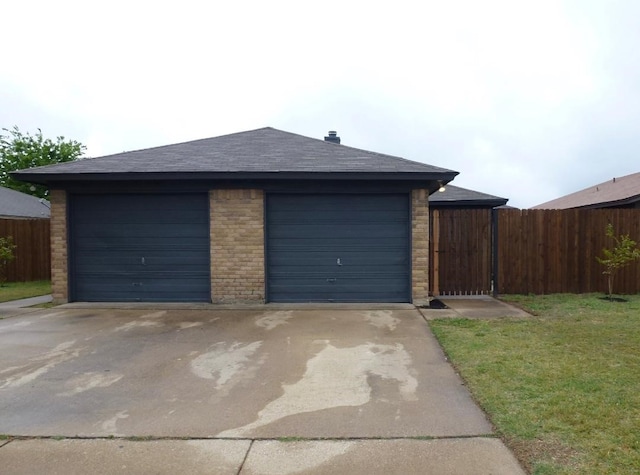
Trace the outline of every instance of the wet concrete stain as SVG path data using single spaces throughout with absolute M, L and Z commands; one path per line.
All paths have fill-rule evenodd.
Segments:
M 141 319 L 152 319 L 163 318 L 167 313 L 167 311 L 161 310 L 163 311 L 159 311 L 147 314 L 140 316 Z
M 340 456 L 344 455 L 357 447 L 355 441 L 337 441 L 331 444 L 324 441 L 306 441 L 302 443 L 293 442 L 284 444 L 277 441 L 261 441 L 254 446 L 244 468 L 250 473 L 259 473 L 263 475 L 289 475 L 309 472 Z M 279 460 L 277 464 L 271 463 L 275 459 Z
M 34 322 L 30 321 L 20 321 L 22 322 L 15 323 L 9 326 L 9 328 L 14 328 L 25 327 L 30 325 Z
M 179 322 L 178 325 L 180 330 L 184 330 L 187 329 L 204 325 L 204 323 L 202 322 Z
M 118 332 L 122 331 L 127 332 L 133 329 L 139 328 L 150 327 L 158 327 L 165 326 L 165 323 L 156 320 L 164 317 L 167 313 L 167 311 L 163 310 L 142 315 L 135 320 L 119 326 L 114 328 L 112 332 Z
M 272 330 L 278 326 L 287 324 L 289 319 L 293 318 L 293 311 L 277 311 L 275 312 L 267 312 L 262 316 L 256 319 L 256 325 L 267 330 Z
M 50 351 L 38 356 L 31 358 L 27 364 L 2 370 L 0 374 L 10 374 L 2 385 L 0 385 L 0 389 L 20 387 L 33 381 L 43 375 L 56 366 L 60 364 L 78 357 L 84 348 L 72 348 L 77 340 L 73 340 L 61 343 Z
M 398 318 L 393 317 L 393 312 L 388 310 L 380 310 L 376 311 L 369 311 L 364 313 L 365 321 L 376 327 L 381 329 L 385 327 L 391 331 L 395 330 L 400 321 Z
M 110 435 L 117 436 L 123 436 L 123 434 L 117 433 L 117 422 L 120 420 L 129 418 L 128 410 L 124 410 L 119 412 L 111 418 L 108 419 L 100 423 L 102 430 Z
M 235 377 L 239 375 L 246 377 L 250 374 L 250 369 L 256 369 L 264 360 L 264 356 L 255 360 L 251 358 L 262 345 L 262 341 L 251 342 L 245 344 L 238 342 L 234 342 L 230 344 L 223 342 L 217 343 L 212 346 L 209 351 L 197 357 L 191 361 L 191 370 L 196 376 L 206 379 L 211 379 L 216 381 L 216 389 L 220 389 L 228 383 Z
M 284 394 L 266 405 L 258 414 L 257 420 L 246 425 L 219 433 L 220 437 L 236 437 L 249 436 L 253 430 L 267 425 L 288 416 L 346 406 L 361 406 L 370 402 L 372 389 L 368 382 L 368 377 L 372 375 L 397 382 L 400 394 L 404 400 L 415 400 L 418 383 L 414 375 L 411 358 L 402 344 L 388 345 L 368 343 L 353 347 L 337 348 L 328 341 L 320 341 L 325 347 L 307 361 L 305 373 L 299 381 L 290 385 L 283 384 Z
M 92 389 L 109 387 L 123 378 L 123 374 L 93 372 L 89 372 L 77 376 L 69 380 L 65 383 L 65 386 L 73 388 L 68 391 L 60 393 L 57 396 L 69 397 Z
M 113 329 L 113 332 L 118 332 L 122 331 L 126 332 L 136 328 L 151 327 L 160 327 L 165 325 L 163 323 L 150 320 L 145 320 L 141 321 L 135 320 L 137 321 L 132 321 L 125 324 L 117 327 Z

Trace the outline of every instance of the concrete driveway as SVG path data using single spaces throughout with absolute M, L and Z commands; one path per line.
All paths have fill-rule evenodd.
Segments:
M 0 434 L 27 438 L 11 440 L 0 448 L 0 462 L 13 473 L 37 472 L 39 459 L 48 473 L 58 460 L 61 473 L 105 472 L 125 466 L 144 474 L 151 459 L 157 465 L 152 473 L 175 473 L 176 466 L 189 473 L 523 473 L 508 450 L 492 435 L 492 428 L 446 360 L 420 313 L 410 305 L 361 307 L 266 307 L 247 309 L 187 309 L 168 306 L 144 309 L 56 308 L 0 320 Z M 29 471 L 21 471 L 27 460 Z

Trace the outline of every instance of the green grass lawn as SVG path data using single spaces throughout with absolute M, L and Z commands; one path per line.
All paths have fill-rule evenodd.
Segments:
M 35 281 L 33 282 L 18 282 L 6 283 L 0 286 L 0 302 L 2 302 L 43 295 L 47 295 L 51 293 L 51 288 L 50 281 Z
M 640 474 L 640 295 L 626 296 L 627 302 L 601 300 L 602 295 L 562 295 L 542 296 L 507 296 L 503 298 L 537 314 L 529 319 L 499 319 L 487 320 L 443 319 L 431 321 L 431 327 L 451 360 L 467 383 L 474 396 L 488 414 L 499 433 L 529 471 L 535 474 Z

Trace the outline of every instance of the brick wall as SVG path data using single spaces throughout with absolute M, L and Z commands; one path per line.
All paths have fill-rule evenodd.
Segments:
M 428 191 L 423 189 L 412 190 L 412 260 L 412 297 L 414 305 L 424 305 L 428 303 L 429 297 L 429 210 Z
M 49 197 L 51 208 L 51 218 L 50 222 L 51 236 L 51 275 L 52 295 L 54 303 L 66 303 L 68 300 L 68 273 L 67 250 L 67 205 L 66 192 L 62 190 L 51 190 Z
M 262 303 L 265 299 L 264 199 L 263 190 L 211 190 L 210 196 L 211 295 L 213 303 Z M 429 220 L 428 191 L 421 189 L 412 191 L 412 298 L 414 304 L 419 305 L 428 302 L 429 296 L 428 284 L 429 266 L 428 258 Z M 67 223 L 67 194 L 61 190 L 52 190 L 50 195 L 51 209 L 51 271 L 53 300 L 57 303 L 68 302 Z
M 262 190 L 211 190 L 210 196 L 211 270 L 212 302 L 220 303 L 265 302 L 264 238 L 264 194 Z

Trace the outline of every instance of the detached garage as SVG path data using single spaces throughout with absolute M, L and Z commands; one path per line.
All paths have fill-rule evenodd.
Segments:
M 218 137 L 25 170 L 13 174 L 21 180 L 48 185 L 51 191 L 52 249 L 52 288 L 55 301 L 152 301 L 233 303 L 248 302 L 421 302 L 428 299 L 428 195 L 453 179 L 457 172 L 397 157 L 345 147 L 333 133 L 323 141 L 269 128 Z

